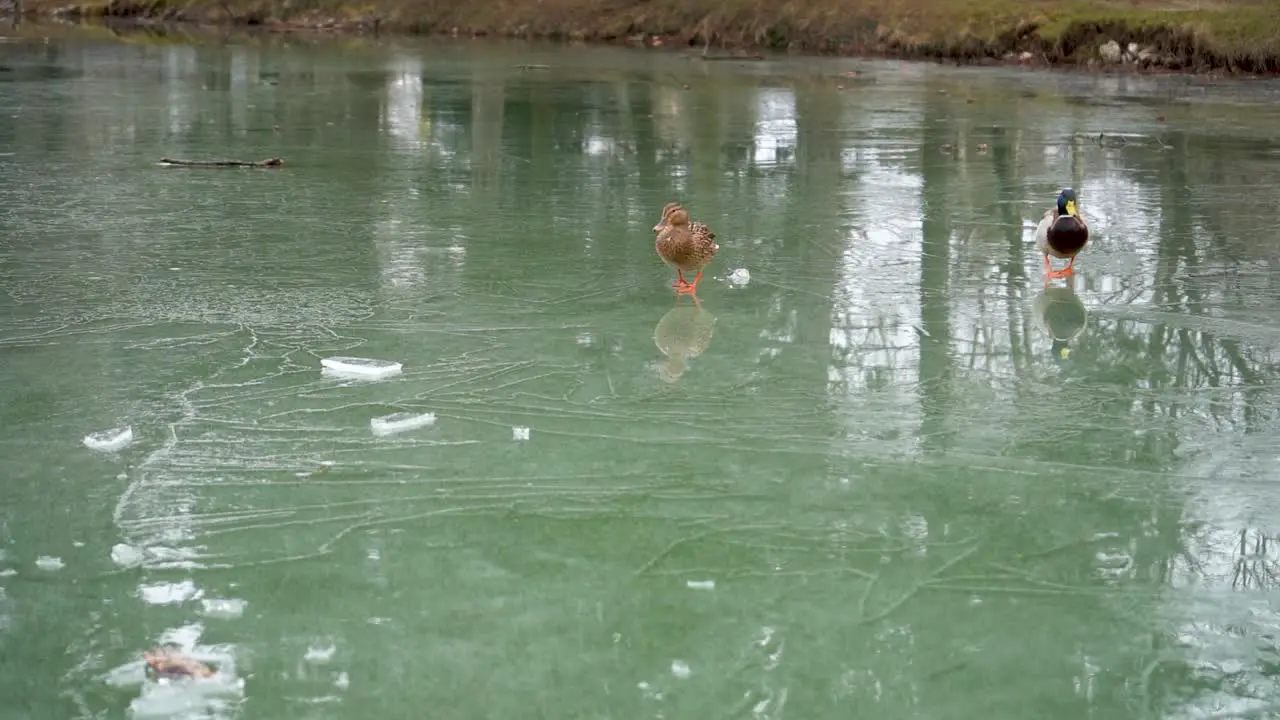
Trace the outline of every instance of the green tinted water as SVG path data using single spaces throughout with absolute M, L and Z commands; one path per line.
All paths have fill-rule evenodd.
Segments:
M 822 59 L 713 64 L 662 53 L 517 45 L 262 43 L 196 46 L 41 40 L 0 44 L 0 696 L 5 718 L 172 717 L 307 718 L 1221 718 L 1267 706 L 1276 691 L 1277 364 L 1280 324 L 1273 180 L 1280 176 L 1280 84 L 1107 77 Z M 693 302 L 674 297 L 650 230 L 670 198 L 713 227 L 722 248 Z M 1045 289 L 1033 224 L 1066 185 L 1075 187 L 1094 233 L 1073 281 Z M 170 640 L 221 669 L 214 681 L 159 685 L 142 680 L 141 651 Z M 374 383 L 325 375 L 319 360 L 336 355 L 401 361 L 403 373 Z M 285 158 L 282 170 L 158 168 L 158 158 Z M 435 413 L 434 425 L 377 434 L 370 421 L 395 413 Z M 91 450 L 82 437 L 129 425 L 135 439 L 118 453 Z M 1073 350 L 1062 360 L 1051 332 Z

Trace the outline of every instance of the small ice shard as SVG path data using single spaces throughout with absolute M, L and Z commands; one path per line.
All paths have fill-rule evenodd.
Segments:
M 530 436 L 530 428 L 526 426 L 514 426 L 512 429 L 513 440 L 518 441 L 529 440 Z
M 321 359 L 321 364 L 327 374 L 343 377 L 369 379 L 379 379 L 388 377 L 398 374 L 402 371 L 402 364 L 398 362 L 376 359 L 345 356 L 336 356 Z
M 686 585 L 689 589 L 702 590 L 714 590 L 716 586 L 715 580 L 687 580 Z
M 143 562 L 144 556 L 143 551 L 127 544 L 123 543 L 118 543 L 111 548 L 111 558 L 119 567 L 133 567 L 139 565 Z
M 59 570 L 65 567 L 65 563 L 59 558 L 51 556 L 41 556 L 34 562 L 39 569 L 47 571 L 54 571 Z
M 350 681 L 348 673 L 345 671 L 341 671 L 337 676 L 334 682 L 335 687 L 340 690 L 344 690 L 348 689 L 350 685 Z
M 728 276 L 729 284 L 735 287 L 741 287 L 747 285 L 750 280 L 750 271 L 744 268 L 736 268 Z
M 690 677 L 691 673 L 691 669 L 687 663 L 681 660 L 673 660 L 671 664 L 671 671 L 674 676 L 678 678 L 683 679 Z
M 0 570 L 0 578 L 9 577 L 13 576 L 17 574 L 17 570 L 10 568 L 6 569 Z
M 373 418 L 370 421 L 371 430 L 375 436 L 385 436 L 433 425 L 437 419 L 434 413 L 422 413 L 400 412 L 384 416 Z
M 160 583 L 153 585 L 139 587 L 139 594 L 143 601 L 151 605 L 174 604 L 180 604 L 189 600 L 197 598 L 202 594 L 191 580 L 185 580 L 177 583 Z
M 131 426 L 126 426 L 90 433 L 83 438 L 83 444 L 90 449 L 105 452 L 115 452 L 124 448 L 131 444 L 134 438 Z
M 202 599 L 202 613 L 207 617 L 222 619 L 234 619 L 242 616 L 247 605 L 244 599 Z
M 313 664 L 326 664 L 331 661 L 336 652 L 336 647 L 331 644 L 323 646 L 317 645 L 313 645 L 308 648 L 304 656 L 304 661 Z

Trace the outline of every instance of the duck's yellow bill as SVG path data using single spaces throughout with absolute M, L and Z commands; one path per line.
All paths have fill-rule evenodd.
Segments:
M 1068 214 L 1072 216 L 1076 216 L 1077 212 L 1076 205 L 1074 201 L 1067 201 L 1065 205 Z
M 1061 360 L 1067 360 L 1071 352 L 1071 348 L 1065 347 L 1060 349 L 1059 353 Z

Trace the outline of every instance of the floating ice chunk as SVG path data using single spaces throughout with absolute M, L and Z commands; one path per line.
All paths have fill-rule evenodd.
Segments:
M 671 664 L 671 671 L 674 676 L 678 678 L 683 679 L 690 677 L 691 673 L 691 669 L 687 663 L 681 660 L 673 660 Z
M 64 561 L 59 558 L 51 556 L 41 556 L 34 562 L 39 569 L 47 571 L 54 571 L 62 569 L 65 565 Z
M 202 599 L 202 613 L 207 617 L 222 619 L 234 619 L 242 616 L 247 605 L 244 599 Z
M 377 436 L 384 436 L 433 425 L 437 419 L 434 413 L 422 413 L 400 412 L 370 419 L 370 424 L 373 434 Z
M 731 271 L 727 278 L 731 286 L 740 287 L 747 285 L 750 280 L 750 271 L 744 268 L 738 268 Z
M 10 568 L 6 569 L 0 570 L 0 578 L 9 577 L 13 576 L 17 574 L 17 570 Z
M 203 593 L 196 588 L 193 581 L 188 579 L 177 583 L 160 583 L 148 586 L 140 586 L 139 595 L 144 602 L 154 605 L 169 604 L 180 604 L 189 600 L 197 598 Z
M 313 645 L 309 646 L 303 658 L 305 662 L 316 664 L 326 664 L 331 661 L 336 652 L 336 647 L 331 644 L 327 645 Z
M 84 437 L 83 444 L 90 449 L 105 452 L 115 452 L 124 448 L 131 444 L 134 438 L 131 426 L 126 426 L 90 433 Z
M 513 440 L 520 441 L 529 440 L 530 436 L 530 428 L 526 426 L 515 426 L 512 428 Z
M 334 682 L 335 687 L 340 690 L 344 690 L 348 689 L 350 685 L 350 681 L 348 673 L 345 671 L 341 671 L 337 676 Z
M 715 580 L 687 580 L 686 585 L 689 589 L 702 590 L 714 590 L 716 586 Z
M 344 356 L 335 356 L 321 359 L 321 364 L 327 373 L 336 376 L 369 379 L 379 379 L 396 375 L 402 371 L 402 364 L 398 362 L 375 359 Z

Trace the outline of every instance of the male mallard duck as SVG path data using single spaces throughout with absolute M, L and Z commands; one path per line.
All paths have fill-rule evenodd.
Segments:
M 1047 278 L 1065 277 L 1072 273 L 1075 257 L 1086 245 L 1089 239 L 1089 231 L 1085 219 L 1078 213 L 1075 193 L 1070 187 L 1062 190 L 1057 199 L 1056 207 L 1046 211 L 1036 229 L 1036 244 L 1038 251 L 1044 254 L 1045 270 Z M 1061 271 L 1051 270 L 1050 256 L 1062 259 L 1069 259 L 1068 265 Z
M 653 228 L 657 234 L 655 245 L 656 251 L 663 261 L 677 269 L 678 280 L 673 285 L 679 293 L 696 293 L 696 287 L 702 276 L 702 270 L 716 255 L 719 246 L 714 242 L 715 235 L 706 224 L 699 222 L 690 222 L 688 214 L 679 204 L 672 202 L 664 207 L 662 220 Z M 683 272 L 696 272 L 692 284 L 685 280 Z
M 215 671 L 207 664 L 186 656 L 177 651 L 174 647 L 165 646 L 156 648 L 142 653 L 148 675 L 158 678 L 174 678 L 187 677 L 204 678 L 211 677 Z

